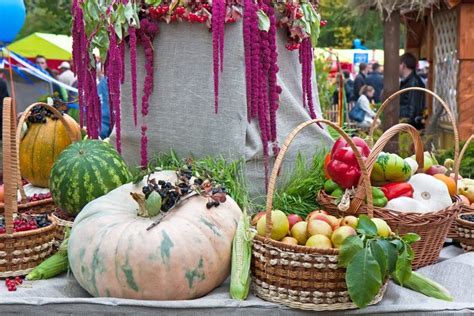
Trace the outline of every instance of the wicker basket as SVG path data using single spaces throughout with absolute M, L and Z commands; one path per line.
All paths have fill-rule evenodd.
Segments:
M 16 128 L 15 123 L 15 111 L 10 98 L 5 98 L 3 108 L 3 150 L 4 198 L 5 202 L 1 211 L 5 218 L 5 223 L 6 233 L 0 235 L 0 277 L 2 278 L 27 274 L 53 252 L 53 247 L 54 237 L 57 227 L 56 221 L 50 217 L 51 225 L 30 231 L 18 232 L 13 231 L 14 226 L 13 223 L 15 214 L 19 212 L 17 197 L 17 188 L 19 184 L 18 153 L 18 147 L 14 137 Z
M 269 183 L 266 206 L 266 237 L 256 236 L 253 241 L 252 252 L 252 276 L 253 280 L 252 287 L 256 295 L 265 300 L 283 304 L 293 308 L 318 311 L 327 310 L 337 310 L 358 308 L 351 302 L 345 281 L 345 269 L 338 266 L 338 249 L 320 249 L 303 246 L 295 246 L 286 244 L 270 239 L 272 223 L 271 214 L 275 186 L 279 171 L 288 147 L 299 132 L 309 125 L 316 123 L 323 123 L 331 126 L 335 129 L 346 139 L 357 154 L 357 159 L 363 174 L 367 179 L 366 193 L 370 192 L 370 182 L 366 168 L 359 153 L 350 138 L 336 125 L 328 120 L 316 119 L 301 124 L 290 133 L 280 151 L 274 165 Z M 375 304 L 380 301 L 386 288 L 386 283 L 371 303 Z M 368 204 L 372 206 L 372 195 L 368 194 Z
M 460 202 L 458 198 L 454 198 L 451 206 L 445 209 L 439 211 L 426 213 L 414 213 L 399 212 L 382 208 L 374 207 L 374 216 L 385 220 L 393 230 L 397 231 L 401 234 L 412 232 L 420 235 L 421 240 L 412 245 L 415 255 L 412 265 L 414 269 L 435 263 L 437 261 L 450 227 L 460 210 Z M 370 173 L 378 155 L 391 138 L 401 132 L 408 132 L 412 138 L 414 143 L 416 157 L 419 167 L 420 172 L 424 163 L 424 151 L 422 141 L 417 130 L 407 124 L 402 123 L 394 126 L 385 132 L 373 147 L 372 152 L 365 162 L 370 175 Z M 459 150 L 459 140 L 457 128 L 454 117 L 448 105 L 437 95 L 431 91 L 423 88 L 412 87 L 397 92 L 389 97 L 382 105 L 379 109 L 374 119 L 374 123 L 370 129 L 368 139 L 372 140 L 373 134 L 376 128 L 375 123 L 385 108 L 401 94 L 412 90 L 421 91 L 430 94 L 439 101 L 446 111 L 451 120 L 453 127 L 455 142 L 455 155 L 454 160 L 458 162 Z M 341 214 L 355 214 L 366 213 L 367 209 L 364 203 L 364 198 L 365 194 L 361 188 L 363 177 L 359 182 L 359 188 L 351 202 L 349 210 Z M 334 208 L 334 198 L 320 193 L 318 197 L 320 205 L 327 208 L 331 211 L 341 212 L 338 208 Z
M 55 208 L 55 205 L 52 198 L 49 198 L 38 201 L 34 201 L 28 202 L 20 172 L 18 172 L 18 186 L 21 200 L 18 206 L 18 211 L 22 213 L 27 212 L 37 214 L 49 214 L 53 212 Z M 45 103 L 38 102 L 31 105 L 25 109 L 25 110 L 19 118 L 18 127 L 16 131 L 15 136 L 17 147 L 17 159 L 19 156 L 19 146 L 21 139 L 21 128 L 31 114 L 31 110 L 36 106 L 41 106 L 51 111 L 64 125 L 73 143 L 74 142 L 80 140 L 76 138 L 69 124 L 57 109 Z M 4 203 L 0 203 L 0 213 L 5 209 Z M 19 159 L 17 162 L 18 170 L 20 170 L 19 163 Z M 11 122 L 14 124 L 15 120 Z
M 459 240 L 462 247 L 466 252 L 474 251 L 474 222 L 467 221 L 461 218 L 462 215 L 469 215 L 474 216 L 474 212 L 468 212 L 470 213 L 459 214 L 456 220 L 457 240 Z
M 461 151 L 458 159 L 455 163 L 455 175 L 459 174 L 460 167 L 462 159 L 463 159 L 464 155 L 470 144 L 474 139 L 474 134 L 470 136 L 470 137 L 466 142 L 463 147 Z M 449 238 L 454 238 L 452 239 L 458 240 L 457 220 L 451 225 L 448 235 Z M 464 204 L 462 204 L 460 208 L 460 214 L 474 212 L 474 208 L 471 207 Z
M 64 240 L 67 229 L 71 229 L 73 225 L 73 221 L 64 218 L 64 214 L 63 213 L 56 210 L 57 211 L 53 212 L 51 216 L 55 219 L 58 225 L 57 228 L 55 235 L 55 239 L 54 243 L 55 247 L 59 247 L 63 240 Z

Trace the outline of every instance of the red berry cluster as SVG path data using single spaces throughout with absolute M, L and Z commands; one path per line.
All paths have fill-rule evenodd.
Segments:
M 35 195 L 31 196 L 27 197 L 27 202 L 41 201 L 42 200 L 51 198 L 51 193 L 49 192 L 47 193 L 33 194 Z
M 181 21 L 187 21 L 191 23 L 205 23 L 209 22 L 210 18 L 210 14 L 212 11 L 211 5 L 208 3 L 194 2 L 190 2 L 186 7 L 182 6 L 178 6 L 170 11 L 170 6 L 164 3 L 159 6 L 155 7 L 149 7 L 148 10 L 150 17 L 155 20 L 163 20 L 168 22 Z M 232 23 L 236 22 L 236 18 L 231 16 L 227 16 L 225 22 L 228 23 Z
M 46 215 L 37 215 L 31 216 L 27 215 L 23 215 L 20 217 L 15 218 L 13 223 L 14 225 L 14 232 L 19 232 L 28 231 L 40 228 L 45 227 L 51 224 Z M 0 218 L 0 234 L 4 234 L 6 231 L 4 218 Z
M 20 277 L 18 276 L 13 279 L 14 278 L 8 278 L 5 280 L 5 284 L 9 292 L 18 290 L 17 289 L 17 286 L 22 284 L 23 283 L 23 279 Z
M 295 41 L 288 41 L 285 45 L 286 48 L 291 51 L 296 50 L 300 48 L 300 43 L 299 43 Z
M 327 20 L 321 20 L 320 23 L 320 27 L 325 27 L 327 24 L 328 23 Z

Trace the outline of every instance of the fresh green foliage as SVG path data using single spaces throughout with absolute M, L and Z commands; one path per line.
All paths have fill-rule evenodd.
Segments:
M 301 8 L 303 11 L 303 18 L 302 20 L 306 29 L 309 29 L 309 33 L 311 38 L 311 43 L 313 47 L 317 47 L 318 39 L 320 35 L 320 24 L 321 18 L 319 14 L 310 3 L 306 2 L 301 2 Z
M 148 166 L 144 169 L 138 168 L 132 169 L 132 182 L 137 183 L 143 179 L 143 177 L 157 170 L 176 170 L 186 165 L 191 165 L 197 176 L 207 178 L 216 182 L 224 186 L 232 198 L 242 207 L 251 207 L 248 196 L 247 187 L 244 177 L 244 162 L 240 160 L 228 162 L 222 157 L 217 158 L 209 157 L 201 159 L 196 159 L 192 157 L 182 159 L 173 151 L 169 151 L 171 152 L 158 155 L 149 161 Z
M 26 19 L 23 27 L 17 38 L 22 38 L 35 32 L 39 32 L 59 34 L 70 35 L 71 29 L 71 0 L 57 0 L 53 1 L 49 0 L 24 0 L 27 13 Z
M 109 47 L 109 26 L 112 25 L 118 38 L 118 43 L 122 40 L 128 32 L 129 25 L 139 28 L 139 20 L 138 16 L 139 6 L 136 1 L 129 1 L 125 4 L 114 0 L 85 0 L 82 5 L 87 36 L 90 37 L 90 59 L 93 64 L 90 66 L 95 67 L 94 57 L 92 52 L 94 48 L 99 50 L 101 60 L 104 62 L 107 55 L 107 51 Z
M 356 229 L 358 234 L 354 236 L 346 238 L 340 249 L 338 261 L 339 265 L 346 268 L 346 280 L 349 294 L 352 300 L 358 307 L 362 308 L 368 305 L 374 298 L 380 290 L 383 283 L 391 276 L 396 277 L 398 281 L 402 284 L 409 280 L 412 273 L 411 265 L 413 258 L 412 243 L 419 240 L 419 236 L 415 234 L 408 234 L 404 236 L 392 235 L 387 238 L 383 238 L 377 235 L 377 228 L 370 218 L 365 215 L 360 215 L 358 225 Z
M 315 75 L 316 79 L 319 98 L 320 105 L 322 113 L 326 113 L 331 107 L 332 103 L 332 96 L 336 88 L 334 84 L 332 84 L 330 78 L 329 80 L 329 75 L 331 67 L 331 62 L 327 60 L 321 55 L 315 55 L 314 58 Z M 331 130 L 330 126 L 328 130 Z
M 298 214 L 304 218 L 312 211 L 319 208 L 316 198 L 317 194 L 322 188 L 325 182 L 325 178 L 323 170 L 324 158 L 327 152 L 322 151 L 315 154 L 311 161 L 308 163 L 306 158 L 300 154 L 297 155 L 296 161 L 294 169 L 290 172 L 281 176 L 282 180 L 274 195 L 273 208 L 281 210 L 287 214 Z M 264 205 L 260 205 L 259 209 L 265 209 Z
M 470 178 L 474 179 L 474 142 L 471 143 L 465 153 L 463 158 L 461 162 L 460 171 L 460 175 L 466 178 Z M 445 160 L 449 158 L 452 159 L 454 158 L 454 148 L 448 149 L 450 150 L 439 151 L 439 154 L 437 155 L 437 159 L 439 163 L 443 164 Z M 460 142 L 460 148 L 464 147 L 465 142 Z

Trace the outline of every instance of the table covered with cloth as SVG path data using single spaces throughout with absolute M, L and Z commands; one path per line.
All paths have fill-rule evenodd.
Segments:
M 228 295 L 229 279 L 206 296 L 198 299 L 185 301 L 146 301 L 109 298 L 93 298 L 79 286 L 72 274 L 64 274 L 53 279 L 31 282 L 27 282 L 15 292 L 8 292 L 5 286 L 0 286 L 0 315 L 6 315 L 15 313 L 40 315 L 63 314 L 89 314 L 93 315 L 108 314 L 146 314 L 187 315 L 297 315 L 310 314 L 308 312 L 291 309 L 284 306 L 264 301 L 251 294 L 246 301 L 234 301 Z M 452 245 L 443 249 L 440 260 L 437 264 L 419 269 L 420 272 L 445 286 L 454 298 L 454 302 L 447 302 L 427 297 L 421 294 L 399 286 L 390 282 L 383 300 L 379 304 L 360 310 L 329 312 L 327 314 L 372 314 L 399 313 L 405 315 L 420 315 L 438 313 L 445 315 L 454 313 L 459 314 L 474 314 L 474 253 L 465 253 L 459 248 Z

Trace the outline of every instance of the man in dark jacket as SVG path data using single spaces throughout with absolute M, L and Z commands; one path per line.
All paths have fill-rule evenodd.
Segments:
M 366 83 L 366 79 L 368 72 L 368 68 L 366 63 L 360 63 L 359 68 L 359 72 L 354 81 L 354 91 L 353 95 L 354 97 L 353 101 L 357 101 L 360 95 L 360 90 Z
M 402 94 L 400 97 L 400 119 L 406 121 L 413 126 L 418 129 L 424 128 L 423 118 L 423 114 L 425 107 L 425 93 L 421 91 L 410 91 Z M 423 88 L 425 87 L 421 78 L 417 75 L 416 71 L 417 61 L 415 56 L 409 53 L 405 53 L 400 58 L 400 72 L 401 80 L 400 89 L 403 89 L 411 87 L 419 87 Z
M 374 87 L 375 91 L 374 98 L 375 103 L 380 103 L 381 101 L 381 95 L 383 88 L 383 76 L 381 72 L 381 68 L 380 64 L 376 63 L 375 62 L 372 66 L 372 70 L 373 71 L 368 74 L 366 79 L 365 84 Z
M 2 109 L 3 109 L 3 101 L 5 97 L 9 97 L 6 81 L 4 80 L 0 77 L 0 109 Z M 0 112 L 0 141 L 2 138 L 2 133 L 3 115 L 2 116 L 3 112 L 2 110 Z

